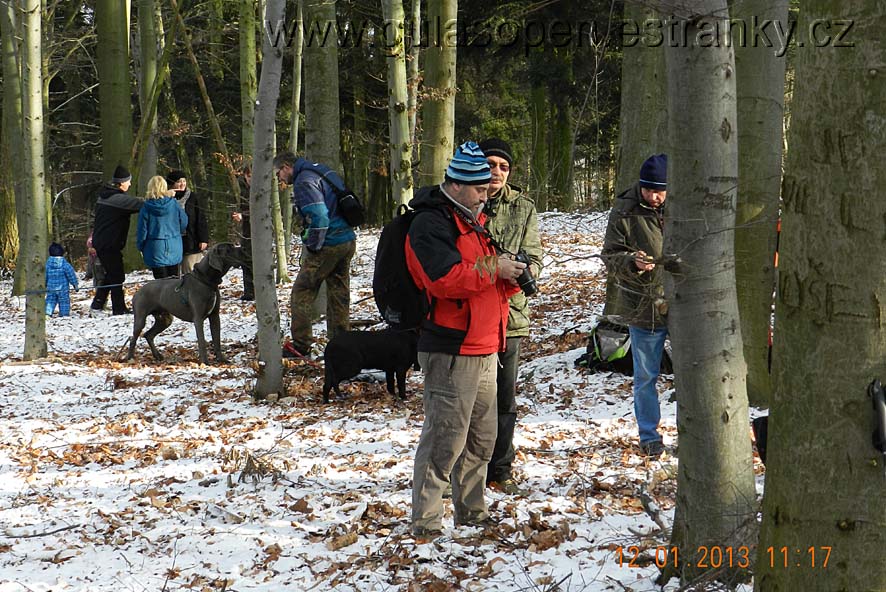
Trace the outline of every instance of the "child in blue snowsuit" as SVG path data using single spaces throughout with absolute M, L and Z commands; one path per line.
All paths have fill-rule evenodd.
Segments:
M 70 297 L 68 285 L 74 286 L 75 291 L 79 289 L 77 276 L 71 264 L 63 257 L 64 253 L 63 247 L 56 243 L 52 243 L 49 248 L 49 257 L 46 263 L 46 298 L 45 311 L 46 315 L 52 315 L 57 304 L 59 309 L 59 316 L 70 316 Z

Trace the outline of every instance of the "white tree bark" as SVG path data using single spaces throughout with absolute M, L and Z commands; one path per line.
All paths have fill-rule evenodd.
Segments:
M 675 11 L 676 18 L 686 25 L 686 44 L 669 45 L 666 50 L 668 89 L 670 142 L 668 192 L 664 225 L 664 253 L 680 256 L 679 269 L 669 269 L 665 281 L 676 383 L 679 456 L 678 485 L 672 543 L 679 548 L 681 579 L 685 583 L 712 569 L 700 563 L 699 549 L 749 546 L 756 522 L 756 500 L 745 381 L 746 374 L 736 298 L 733 245 L 738 165 L 734 55 L 726 40 L 728 15 L 726 0 L 699 0 Z M 715 575 L 718 579 L 730 581 L 747 577 L 747 571 L 735 563 Z M 661 575 L 666 581 L 674 572 L 673 565 Z
M 275 264 L 271 246 L 274 242 L 271 203 L 272 196 L 273 170 L 275 118 L 282 68 L 284 46 L 273 47 L 268 35 L 262 35 L 263 62 L 260 75 L 255 123 L 253 175 L 250 194 L 250 214 L 252 241 L 253 269 L 256 293 L 256 314 L 258 330 L 259 370 L 254 393 L 257 398 L 265 398 L 272 394 L 283 396 L 282 366 L 280 336 L 280 320 L 274 278 Z M 265 22 L 280 23 L 284 17 L 285 0 L 267 0 Z
M 395 203 L 407 205 L 413 196 L 412 185 L 411 157 L 412 151 L 410 137 L 404 35 L 404 13 L 402 0 L 381 0 L 385 22 L 385 42 L 390 53 L 387 55 L 388 77 L 390 146 L 391 150 L 390 176 L 392 185 L 392 196 Z
M 22 11 L 24 38 L 23 47 L 23 103 L 27 198 L 29 206 L 27 231 L 24 240 L 25 244 L 26 285 L 29 293 L 26 298 L 26 322 L 23 358 L 29 361 L 47 355 L 45 328 L 45 263 L 48 245 L 45 191 L 43 104 L 41 5 L 41 0 L 22 0 Z

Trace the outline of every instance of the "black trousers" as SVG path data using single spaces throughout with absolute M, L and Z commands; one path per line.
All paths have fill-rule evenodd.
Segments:
M 179 267 L 179 264 L 152 268 L 151 269 L 154 279 L 161 279 L 170 277 L 174 277 L 179 275 Z
M 101 284 L 102 287 L 97 288 L 91 308 L 102 311 L 110 294 L 113 314 L 121 314 L 126 312 L 127 308 L 125 302 L 123 289 L 121 285 L 125 280 L 125 276 L 122 251 L 111 249 L 97 250 L 97 256 L 105 270 L 105 276 Z M 108 289 L 102 286 L 115 286 Z
M 488 465 L 487 474 L 487 483 L 495 481 L 501 482 L 512 478 L 512 467 L 515 456 L 513 441 L 517 415 L 516 400 L 516 384 L 520 351 L 521 337 L 512 337 L 506 339 L 506 351 L 499 353 L 497 373 L 497 435 L 492 457 Z
M 255 292 L 252 264 L 251 237 L 244 237 L 241 242 L 241 247 L 243 255 L 243 263 L 241 267 L 243 276 L 243 289 L 244 295 L 250 296 L 254 296 Z

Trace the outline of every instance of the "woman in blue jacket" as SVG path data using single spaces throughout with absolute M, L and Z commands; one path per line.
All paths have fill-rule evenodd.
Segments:
M 179 266 L 183 258 L 182 235 L 187 226 L 188 218 L 182 207 L 174 197 L 175 192 L 168 189 L 166 180 L 161 176 L 155 176 L 148 182 L 146 198 L 143 206 L 139 212 L 137 228 L 137 247 L 142 254 L 146 265 L 152 270 L 155 280 L 179 275 Z

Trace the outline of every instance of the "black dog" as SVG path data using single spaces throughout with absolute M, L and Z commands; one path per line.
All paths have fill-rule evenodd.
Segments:
M 203 324 L 208 317 L 215 358 L 220 362 L 228 361 L 221 351 L 219 310 L 221 297 L 218 289 L 224 275 L 233 267 L 240 267 L 244 261 L 241 248 L 228 243 L 221 243 L 211 248 L 200 262 L 195 265 L 193 271 L 180 278 L 168 278 L 150 281 L 140 288 L 133 298 L 132 305 L 134 324 L 127 360 L 134 358 L 137 341 L 144 327 L 148 315 L 153 315 L 155 320 L 153 325 L 144 335 L 156 360 L 160 361 L 164 358 L 155 347 L 154 338 L 171 324 L 173 316 L 194 323 L 197 337 L 200 363 L 208 363 Z
M 406 372 L 411 365 L 418 368 L 417 355 L 417 346 L 418 336 L 416 331 L 396 331 L 388 329 L 383 331 L 350 331 L 337 334 L 326 346 L 324 357 L 325 363 L 325 379 L 323 389 L 323 401 L 328 404 L 330 391 L 334 389 L 337 397 L 341 397 L 339 383 L 355 376 L 365 369 L 385 370 L 388 393 L 395 394 L 394 385 L 394 377 L 396 377 L 400 400 L 405 399 L 405 384 Z

